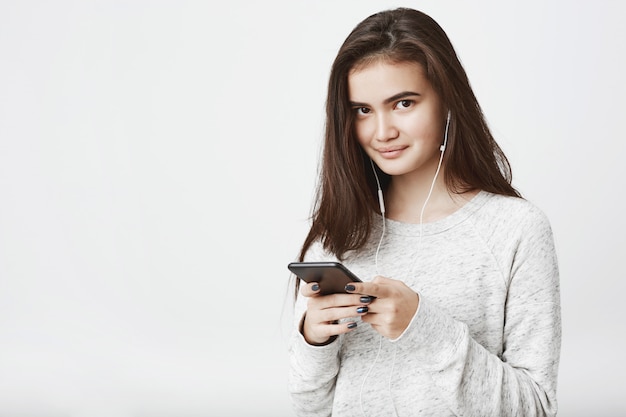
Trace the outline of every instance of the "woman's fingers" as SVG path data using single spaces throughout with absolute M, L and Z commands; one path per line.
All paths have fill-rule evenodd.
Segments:
M 311 282 L 313 283 L 302 283 L 305 284 L 300 286 L 300 292 L 302 296 L 307 297 L 312 297 L 318 295 L 319 293 L 320 287 L 319 289 L 319 284 L 315 282 Z
M 307 315 L 318 324 L 334 323 L 344 319 L 357 317 L 367 313 L 367 309 L 363 310 L 361 305 L 357 306 L 337 307 L 321 309 L 321 310 L 310 308 L 307 311 Z
M 352 309 L 352 318 L 342 321 L 338 320 L 324 321 L 320 321 L 320 317 L 317 317 L 313 314 L 309 314 L 312 312 L 307 312 L 303 323 L 302 332 L 306 341 L 311 344 L 321 344 L 325 343 L 330 339 L 335 336 L 349 332 L 357 327 L 356 314 L 354 314 L 354 309 Z
M 399 281 L 380 276 L 376 276 L 371 282 L 356 282 L 348 284 L 345 288 L 347 292 L 352 293 L 366 295 L 376 298 L 385 298 L 391 296 L 390 291 L 393 291 L 393 288 Z
M 312 344 L 322 344 L 326 342 L 334 336 L 349 332 L 357 326 L 356 318 L 367 313 L 368 309 L 367 304 L 371 301 L 366 297 L 364 298 L 357 294 L 332 294 L 323 296 L 317 295 L 310 297 L 308 301 L 307 310 L 302 327 L 303 335 L 307 341 Z M 307 292 L 313 291 L 310 287 Z
M 357 327 L 356 321 L 336 322 L 318 326 L 312 326 L 307 331 L 307 324 L 305 319 L 305 324 L 303 328 L 303 335 L 305 339 L 309 344 L 318 345 L 325 344 L 332 338 L 341 334 L 347 333 Z
M 348 284 L 345 289 L 348 293 L 320 295 L 318 283 L 309 283 L 301 287 L 302 295 L 309 297 L 308 302 L 307 315 L 303 329 L 305 337 L 310 343 L 321 343 L 336 335 L 348 332 L 356 326 L 356 320 L 341 320 L 362 316 L 363 321 L 370 324 L 376 331 L 386 337 L 393 339 L 400 336 L 409 324 L 416 311 L 419 304 L 419 295 L 401 281 L 378 276 L 370 282 L 357 282 Z
M 377 298 L 371 304 L 367 315 L 362 318 L 363 321 L 371 325 L 377 332 L 390 339 L 394 339 L 400 336 L 408 326 L 416 312 L 419 304 L 419 295 L 401 281 L 380 277 L 376 277 L 372 282 L 356 283 L 350 288 L 346 288 L 347 291 L 356 293 L 367 294 Z

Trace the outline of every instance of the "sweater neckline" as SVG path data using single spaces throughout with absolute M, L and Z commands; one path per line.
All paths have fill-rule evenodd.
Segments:
M 440 233 L 450 229 L 461 223 L 470 217 L 475 212 L 487 202 L 492 194 L 481 189 L 476 195 L 457 210 L 451 214 L 441 219 L 431 222 L 423 223 L 420 228 L 420 223 L 408 223 L 385 218 L 387 233 L 408 236 L 419 236 L 421 231 L 422 235 L 432 235 Z

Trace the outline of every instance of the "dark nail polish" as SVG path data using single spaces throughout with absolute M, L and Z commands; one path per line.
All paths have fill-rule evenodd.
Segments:
M 371 302 L 372 300 L 373 299 L 369 296 L 364 296 L 360 297 L 360 302 L 366 304 Z
M 348 284 L 345 286 L 345 290 L 348 291 L 355 291 L 355 286 L 351 284 Z
M 318 291 L 320 287 L 319 286 L 318 284 L 313 284 L 312 286 L 312 290 L 314 291 Z
M 348 323 L 347 327 L 350 329 L 352 329 L 356 327 L 357 327 L 357 323 L 355 322 L 351 322 L 349 323 Z
M 361 306 L 363 307 L 358 307 L 356 311 L 358 312 L 356 313 L 364 313 L 368 312 L 368 307 L 366 306 Z

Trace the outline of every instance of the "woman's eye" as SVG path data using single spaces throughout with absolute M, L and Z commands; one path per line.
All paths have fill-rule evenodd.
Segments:
M 414 102 L 413 100 L 402 100 L 398 102 L 396 106 L 398 108 L 407 108 L 411 106 Z
M 360 107 L 355 109 L 357 114 L 362 115 L 368 114 L 370 111 L 370 109 L 365 107 Z

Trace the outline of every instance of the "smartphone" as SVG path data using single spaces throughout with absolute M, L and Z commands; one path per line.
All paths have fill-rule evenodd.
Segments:
M 361 280 L 346 267 L 339 262 L 293 262 L 288 265 L 289 270 L 302 280 L 308 283 L 313 282 L 317 282 L 320 287 L 320 294 L 323 295 L 337 293 L 346 293 L 345 289 L 345 285 L 352 282 L 361 282 Z

